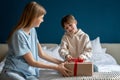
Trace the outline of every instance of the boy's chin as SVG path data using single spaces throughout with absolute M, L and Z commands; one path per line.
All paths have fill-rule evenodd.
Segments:
M 69 33 L 74 34 L 77 32 L 73 31 Z

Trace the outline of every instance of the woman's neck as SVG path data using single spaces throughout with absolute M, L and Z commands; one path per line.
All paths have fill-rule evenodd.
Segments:
M 30 34 L 30 29 L 32 28 L 22 28 L 24 32 L 28 34 L 29 36 Z

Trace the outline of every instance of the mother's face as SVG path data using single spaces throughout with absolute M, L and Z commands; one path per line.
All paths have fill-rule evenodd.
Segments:
M 34 22 L 34 26 L 37 27 L 41 26 L 39 25 L 44 21 L 43 17 L 44 19 L 44 15 L 41 16 L 37 18 L 36 19 Z

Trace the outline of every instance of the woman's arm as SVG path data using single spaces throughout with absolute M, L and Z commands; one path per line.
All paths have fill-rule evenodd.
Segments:
M 58 65 L 55 64 L 55 65 L 46 64 L 42 62 L 39 62 L 35 60 L 34 59 L 31 52 L 26 53 L 24 56 L 23 56 L 25 60 L 26 60 L 28 64 L 35 67 L 42 68 L 53 69 L 58 71 L 62 73 L 60 74 L 63 74 L 63 76 L 69 76 L 67 72 L 71 72 L 69 70 L 64 67 L 64 63 L 62 63 Z
M 46 64 L 45 64 L 42 62 L 36 61 L 33 57 L 32 53 L 30 52 L 28 53 L 27 53 L 23 56 L 25 60 L 26 60 L 29 65 L 36 67 L 43 68 L 56 69 L 57 67 L 57 65 L 52 65 L 54 66 Z

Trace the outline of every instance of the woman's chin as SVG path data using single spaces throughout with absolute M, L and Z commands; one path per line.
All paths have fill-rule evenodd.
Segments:
M 39 26 L 36 26 L 36 28 L 39 28 Z

